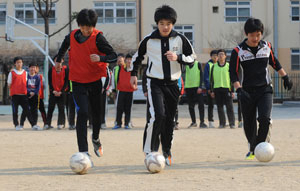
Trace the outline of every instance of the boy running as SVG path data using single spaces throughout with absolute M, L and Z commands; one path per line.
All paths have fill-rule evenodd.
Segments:
M 250 149 L 246 156 L 246 159 L 254 159 L 254 148 L 260 143 L 266 141 L 270 142 L 270 137 L 268 136 L 270 133 L 269 129 L 271 124 L 271 114 L 273 98 L 272 96 L 273 92 L 268 66 L 269 64 L 277 71 L 284 81 L 284 88 L 288 90 L 292 89 L 292 82 L 280 64 L 276 57 L 275 57 L 270 43 L 261 39 L 264 31 L 264 27 L 262 23 L 259 19 L 249 18 L 244 25 L 244 31 L 247 37 L 243 42 L 233 49 L 230 61 L 230 76 L 237 93 L 240 94 L 242 113 L 244 121 L 244 129 L 250 148 Z M 257 132 L 257 120 L 259 124 L 259 128 Z
M 92 140 L 95 154 L 99 157 L 103 155 L 103 149 L 99 137 L 100 129 L 101 97 L 102 85 L 101 78 L 106 76 L 106 62 L 110 63 L 115 62 L 117 56 L 110 44 L 107 41 L 100 31 L 95 28 L 98 16 L 94 10 L 90 9 L 84 9 L 79 12 L 76 20 L 79 27 L 80 28 L 73 31 L 68 35 L 66 36 L 58 53 L 56 64 L 58 64 L 64 56 L 67 50 L 70 48 L 69 53 L 69 78 L 72 82 L 72 88 L 74 101 L 76 106 L 77 114 L 76 129 L 79 152 L 84 152 L 88 154 L 87 129 L 88 109 L 88 103 L 90 102 L 92 114 L 93 127 Z
M 164 4 L 163 6 L 156 9 L 154 16 L 158 29 L 154 31 L 143 39 L 140 43 L 138 50 L 133 57 L 132 61 L 131 84 L 133 88 L 137 88 L 137 71 L 146 54 L 148 57 L 148 62 L 146 74 L 147 78 L 147 89 L 150 118 L 147 122 L 144 134 L 143 149 L 145 154 L 158 151 L 161 137 L 162 148 L 163 154 L 166 159 L 166 164 L 171 166 L 172 162 L 171 147 L 173 137 L 174 119 L 180 92 L 177 84 L 181 74 L 181 69 L 183 64 L 193 64 L 196 56 L 190 42 L 181 34 L 173 30 L 173 27 L 176 22 L 177 16 L 176 11 L 172 8 Z

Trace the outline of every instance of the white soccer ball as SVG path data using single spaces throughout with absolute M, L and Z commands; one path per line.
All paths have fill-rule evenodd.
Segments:
M 157 173 L 163 170 L 165 166 L 165 159 L 163 155 L 162 155 L 158 152 L 150 152 L 146 157 L 144 161 L 146 166 L 147 170 L 152 173 Z
M 274 148 L 271 144 L 266 142 L 261 142 L 263 143 L 258 144 L 255 149 L 254 151 L 255 157 L 256 157 L 258 161 L 263 162 L 268 162 L 272 160 L 275 154 L 275 152 Z
M 87 172 L 92 166 L 92 162 L 87 154 L 82 152 L 78 152 L 74 154 L 73 154 L 70 159 L 70 167 L 72 170 L 74 172 L 78 174 L 83 174 L 87 173 Z

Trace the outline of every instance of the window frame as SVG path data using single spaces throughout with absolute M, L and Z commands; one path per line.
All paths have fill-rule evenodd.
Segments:
M 291 48 L 291 70 L 294 71 L 299 71 L 300 69 L 300 48 Z M 298 64 L 298 65 L 293 64 L 292 60 L 293 58 L 293 56 L 298 56 L 299 63 Z M 298 68 L 299 69 L 294 69 L 293 66 L 297 66 Z
M 26 23 L 26 24 L 39 25 L 44 25 L 44 20 L 41 18 L 43 17 L 38 17 L 38 13 L 39 14 L 35 9 L 32 3 L 24 2 L 20 2 L 22 3 L 14 3 L 14 16 L 18 19 Z M 49 18 L 49 25 L 56 24 L 56 14 L 57 16 L 56 9 L 56 4 L 54 3 L 51 10 L 52 11 L 54 12 L 54 18 Z M 33 13 L 32 23 L 25 20 L 29 18 L 26 18 L 26 11 L 32 11 Z M 15 13 L 18 11 L 23 11 L 23 17 L 21 18 L 17 18 L 17 14 Z M 42 9 L 45 9 L 45 6 L 42 6 Z M 21 8 L 20 4 L 21 5 L 23 6 Z M 17 6 L 18 4 L 19 6 Z M 17 22 L 16 24 L 18 24 Z
M 299 0 L 298 1 L 296 0 L 290 0 L 290 8 L 291 6 L 290 11 L 290 18 L 292 22 L 299 22 L 300 20 L 300 4 Z M 296 15 L 294 16 L 293 13 L 292 9 L 294 8 L 298 8 L 298 15 Z M 298 17 L 298 20 L 293 20 L 293 17 L 297 17 Z M 297 4 L 293 4 L 293 2 L 297 2 Z
M 136 15 L 137 13 L 136 2 L 132 1 L 118 2 L 109 1 L 101 2 L 98 1 L 94 2 L 94 8 L 97 13 L 102 10 L 102 17 L 98 15 L 98 19 L 97 23 L 106 24 L 136 24 Z M 112 10 L 113 12 L 113 17 L 105 17 L 105 11 L 107 10 Z M 124 11 L 124 17 L 118 17 L 117 12 L 119 10 Z M 129 17 L 127 16 L 128 10 L 132 10 L 133 17 Z
M 251 2 L 250 0 L 246 1 L 231 1 L 225 0 L 224 3 L 224 21 L 227 23 L 232 23 L 245 22 L 247 19 L 248 18 L 252 17 L 251 16 L 252 11 L 251 10 Z M 242 9 L 240 8 L 245 8 L 249 9 L 249 15 L 246 19 L 246 20 L 240 20 L 240 18 L 243 18 L 247 16 L 240 16 L 239 13 L 239 9 Z M 229 8 L 235 8 L 236 10 L 236 16 L 227 16 L 226 13 L 226 9 Z M 227 18 L 236 18 L 236 21 L 228 21 Z M 229 5 L 226 3 L 234 3 L 236 4 Z M 249 3 L 246 5 L 242 5 L 242 3 Z
M 0 20 L 0 25 L 5 25 L 6 23 L 7 8 L 7 4 L 5 3 L 0 3 L 0 12 L 5 12 L 4 17 L 4 19 L 3 24 Z M 5 7 L 1 7 L 1 5 L 3 6 Z

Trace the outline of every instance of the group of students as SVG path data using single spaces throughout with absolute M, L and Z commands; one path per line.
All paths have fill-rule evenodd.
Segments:
M 184 65 L 190 75 L 186 76 L 185 88 L 189 97 L 194 99 L 196 94 L 201 95 L 203 90 L 201 86 L 202 81 L 201 68 L 195 60 L 196 56 L 193 47 L 185 36 L 173 30 L 177 17 L 176 11 L 169 6 L 163 5 L 155 10 L 154 19 L 157 25 L 157 29 L 143 39 L 140 43 L 137 52 L 130 58 L 132 62 L 114 69 L 114 75 L 118 72 L 117 86 L 119 87 L 118 100 L 124 100 L 119 107 L 123 109 L 118 113 L 127 112 L 132 101 L 125 101 L 132 99 L 132 91 L 137 90 L 137 72 L 147 54 L 147 67 L 144 74 L 145 94 L 147 98 L 147 111 L 146 122 L 143 139 L 143 151 L 146 155 L 152 152 L 157 152 L 161 143 L 163 155 L 167 165 L 172 165 L 173 157 L 171 152 L 177 107 L 180 95 L 180 90 L 178 86 Z M 220 127 L 225 126 L 225 116 L 220 107 L 228 104 L 232 97 L 234 89 L 240 98 L 245 132 L 250 148 L 245 158 L 253 160 L 255 146 L 261 142 L 268 141 L 267 136 L 270 132 L 272 101 L 272 87 L 267 66 L 270 65 L 281 75 L 284 82 L 284 87 L 289 90 L 292 88 L 292 82 L 274 55 L 270 43 L 261 39 L 264 30 L 263 25 L 259 19 L 249 18 L 246 22 L 244 28 L 247 38 L 232 51 L 230 63 L 226 63 L 226 54 L 223 49 L 212 53 L 212 62 L 208 62 L 205 72 L 209 66 L 208 76 L 203 79 L 209 79 L 209 83 L 205 82 L 206 88 L 210 97 L 216 99 L 220 121 Z M 90 108 L 93 128 L 92 133 L 93 150 L 98 157 L 103 156 L 103 146 L 100 141 L 101 115 L 103 106 L 102 102 L 103 84 L 101 79 L 108 76 L 107 63 L 116 62 L 118 56 L 100 31 L 95 28 L 98 16 L 93 9 L 84 9 L 79 12 L 76 20 L 79 27 L 66 36 L 59 51 L 55 62 L 56 66 L 60 65 L 67 50 L 69 50 L 69 78 L 72 82 L 72 96 L 77 110 L 76 132 L 79 152 L 86 153 L 89 157 L 87 135 L 87 123 Z M 13 105 L 28 103 L 25 101 L 26 87 L 19 92 L 11 86 L 13 94 Z M 117 116 L 115 129 L 121 128 L 120 115 Z M 200 117 L 200 127 L 205 127 L 204 112 Z M 209 110 L 209 122 L 213 122 L 212 109 L 210 105 Z M 130 118 L 125 119 L 125 128 L 129 128 Z M 234 117 L 229 117 L 230 126 L 234 126 Z M 190 109 L 193 123 L 197 123 L 193 113 Z M 35 121 L 29 117 L 30 124 L 35 127 Z M 26 80 L 26 75 L 16 83 L 21 83 Z M 234 111 L 229 106 L 226 110 L 228 114 Z M 123 91 L 122 87 L 128 87 L 130 91 Z M 199 97 L 199 102 L 203 103 L 203 98 Z M 52 91 L 54 96 L 60 93 Z M 257 132 L 257 120 L 260 128 Z M 200 112 L 204 108 L 201 103 Z M 218 62 L 213 58 L 218 56 Z M 131 86 L 128 86 L 128 79 Z M 14 78 L 17 74 L 12 74 Z M 189 108 L 194 105 L 189 104 Z

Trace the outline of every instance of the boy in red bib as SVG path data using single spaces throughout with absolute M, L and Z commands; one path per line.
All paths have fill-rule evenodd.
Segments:
M 84 9 L 79 12 L 76 20 L 80 29 L 75 30 L 66 36 L 58 53 L 56 64 L 58 64 L 64 56 L 67 50 L 70 48 L 69 53 L 69 78 L 72 82 L 73 96 L 76 107 L 77 114 L 76 129 L 79 152 L 84 152 L 88 154 L 87 129 L 88 109 L 89 102 L 90 102 L 92 114 L 93 129 L 92 140 L 95 154 L 99 157 L 103 155 L 103 148 L 100 142 L 99 135 L 101 122 L 100 117 L 101 109 L 101 96 L 102 86 L 101 77 L 106 77 L 106 63 L 111 63 L 116 61 L 117 56 L 110 44 L 107 41 L 100 31 L 95 28 L 98 16 L 94 10 L 90 9 Z

